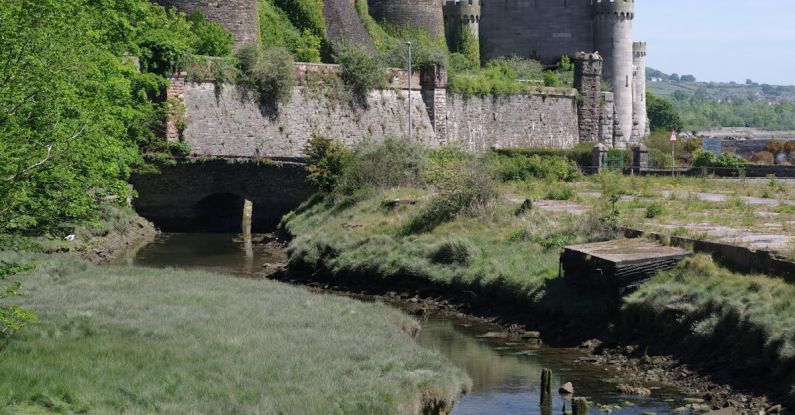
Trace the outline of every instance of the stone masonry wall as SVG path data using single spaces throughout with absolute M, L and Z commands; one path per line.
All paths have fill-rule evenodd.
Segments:
M 187 129 L 181 134 L 195 155 L 231 157 L 264 157 L 291 159 L 302 157 L 302 150 L 314 133 L 338 139 L 349 145 L 365 140 L 391 136 L 402 137 L 407 135 L 407 91 L 384 90 L 371 92 L 368 98 L 368 109 L 357 107 L 350 103 L 327 97 L 323 93 L 307 87 L 297 87 L 289 103 L 281 106 L 276 117 L 268 113 L 254 100 L 248 98 L 233 85 L 226 85 L 219 91 L 213 83 L 187 84 L 183 87 L 187 119 Z M 421 94 L 417 92 L 412 95 L 414 138 L 429 145 L 435 145 L 435 134 Z
M 447 94 L 447 136 L 449 141 L 462 143 L 469 151 L 482 151 L 492 148 L 541 147 L 554 148 L 571 148 L 579 142 L 578 116 L 575 90 L 549 89 L 542 93 L 504 97 L 472 97 L 468 98 L 455 94 Z

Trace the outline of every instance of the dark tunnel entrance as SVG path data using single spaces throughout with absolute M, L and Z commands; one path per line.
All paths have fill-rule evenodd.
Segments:
M 242 222 L 244 205 L 245 199 L 238 195 L 230 193 L 218 193 L 210 196 L 200 201 L 194 206 L 195 218 L 195 231 L 211 233 L 238 233 L 242 232 Z

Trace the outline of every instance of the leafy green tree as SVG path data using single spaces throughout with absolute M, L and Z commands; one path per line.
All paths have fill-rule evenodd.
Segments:
M 671 130 L 681 130 L 683 126 L 682 120 L 670 102 L 664 99 L 660 98 L 649 92 L 647 92 L 647 111 L 651 129 L 654 130 L 658 129 Z

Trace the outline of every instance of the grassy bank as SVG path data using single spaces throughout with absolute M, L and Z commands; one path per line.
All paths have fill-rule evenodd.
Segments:
M 23 330 L 3 349 L 0 367 L 0 413 L 193 413 L 216 414 L 241 413 L 286 414 L 416 414 L 430 406 L 448 406 L 469 383 L 467 376 L 438 354 L 419 348 L 408 334 L 418 328 L 417 322 L 386 306 L 321 295 L 277 283 L 236 279 L 208 273 L 117 267 L 97 267 L 68 256 L 38 257 L 39 271 L 23 279 L 29 296 L 17 300 L 39 316 L 39 323 Z M 5 254 L 4 260 L 20 258 Z
M 783 382 L 768 391 L 783 396 L 792 392 L 795 359 L 794 288 L 780 280 L 764 276 L 746 276 L 733 273 L 700 256 L 642 286 L 640 291 L 615 303 L 608 295 L 567 285 L 559 276 L 558 263 L 560 246 L 613 238 L 619 225 L 638 225 L 641 217 L 647 221 L 655 218 L 688 220 L 690 215 L 741 214 L 748 211 L 747 204 L 734 202 L 739 195 L 754 195 L 772 187 L 769 183 L 718 184 L 699 179 L 624 178 L 610 173 L 587 178 L 577 176 L 563 159 L 551 157 L 466 156 L 449 149 L 406 153 L 389 144 L 376 150 L 365 145 L 338 159 L 334 174 L 323 176 L 326 191 L 283 220 L 284 229 L 294 236 L 289 247 L 291 269 L 319 278 L 350 279 L 395 290 L 407 285 L 455 298 L 468 298 L 475 307 L 509 308 L 511 318 L 562 327 L 581 336 L 614 334 L 627 340 L 634 333 L 680 356 L 721 363 L 733 374 L 762 373 Z M 694 193 L 715 188 L 734 193 L 721 202 L 665 196 L 656 192 L 662 188 Z M 366 166 L 378 166 L 376 178 L 360 174 Z M 490 171 L 492 179 L 471 179 Z M 546 206 L 541 201 L 567 203 Z M 409 164 L 387 160 L 412 160 Z M 688 207 L 677 214 L 679 205 Z M 661 212 L 649 208 L 660 205 Z
M 691 357 L 708 356 L 710 365 L 748 376 L 754 381 L 764 377 L 767 381 L 776 380 L 779 384 L 769 383 L 768 391 L 788 395 L 790 402 L 795 402 L 795 287 L 782 280 L 762 275 L 742 275 L 731 272 L 715 264 L 709 256 L 699 255 L 681 263 L 675 270 L 662 273 L 642 286 L 639 291 L 625 298 L 622 313 L 624 327 L 631 330 L 642 330 L 641 335 L 666 349 L 678 344 L 687 346 L 680 352 Z M 682 339 L 673 344 L 670 339 Z

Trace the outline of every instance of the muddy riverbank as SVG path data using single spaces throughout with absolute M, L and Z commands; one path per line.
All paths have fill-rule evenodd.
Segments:
M 421 319 L 431 316 L 465 322 L 461 324 L 490 327 L 491 337 L 507 344 L 521 343 L 523 334 L 528 331 L 539 331 L 543 342 L 560 350 L 569 350 L 576 354 L 576 364 L 614 373 L 611 389 L 625 396 L 633 390 L 619 390 L 621 384 L 637 389 L 660 387 L 655 385 L 670 385 L 679 389 L 686 398 L 669 402 L 671 411 L 697 412 L 702 410 L 732 407 L 739 413 L 757 413 L 761 410 L 777 408 L 760 395 L 745 394 L 726 384 L 721 384 L 667 355 L 654 355 L 645 348 L 627 344 L 621 333 L 611 332 L 611 324 L 588 327 L 575 321 L 568 321 L 521 311 L 526 308 L 508 302 L 494 303 L 471 292 L 453 293 L 443 287 L 434 287 L 426 282 L 418 284 L 409 278 L 397 280 L 375 280 L 371 278 L 331 278 L 326 272 L 288 272 L 284 241 L 275 235 L 257 235 L 250 249 L 251 256 L 242 240 L 225 235 L 207 235 L 198 238 L 194 235 L 162 235 L 156 243 L 142 249 L 132 262 L 138 265 L 183 267 L 215 270 L 252 278 L 269 278 L 303 286 L 315 291 L 355 297 L 370 301 L 382 301 L 398 306 Z M 653 396 L 658 389 L 650 389 Z

